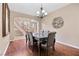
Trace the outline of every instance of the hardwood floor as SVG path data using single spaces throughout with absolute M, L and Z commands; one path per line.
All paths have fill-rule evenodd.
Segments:
M 34 48 L 34 50 L 30 49 L 26 44 L 26 41 L 23 39 L 19 40 L 16 40 L 10 43 L 10 44 L 6 52 L 5 56 L 39 56 L 39 52 L 38 52 L 37 48 Z M 50 56 L 79 56 L 79 49 L 77 49 L 64 45 L 57 42 L 56 41 L 55 47 L 55 51 L 49 51 L 54 53 L 49 53 Z M 42 57 L 43 56 L 45 55 L 46 57 L 46 51 L 42 50 L 41 53 Z

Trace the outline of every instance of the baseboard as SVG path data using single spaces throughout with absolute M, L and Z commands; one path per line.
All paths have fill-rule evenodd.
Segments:
M 55 41 L 57 42 L 68 46 L 78 49 L 79 49 L 79 47 L 77 46 L 72 45 L 64 42 L 59 41 Z
M 5 56 L 5 54 L 9 46 L 10 42 L 10 40 L 6 47 L 5 51 L 4 51 L 2 56 Z

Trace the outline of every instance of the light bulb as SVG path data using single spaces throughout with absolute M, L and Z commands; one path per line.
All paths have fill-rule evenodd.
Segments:
M 45 10 L 42 10 L 42 13 L 45 13 Z
M 37 10 L 37 14 L 40 14 L 39 10 L 38 12 Z
M 45 15 L 47 15 L 47 12 L 45 12 Z

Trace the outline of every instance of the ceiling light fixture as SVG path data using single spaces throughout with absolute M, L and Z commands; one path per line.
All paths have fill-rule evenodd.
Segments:
M 42 3 L 40 9 L 40 10 L 36 12 L 37 16 L 37 17 L 42 18 L 46 16 L 47 16 L 47 12 L 45 11 L 42 5 Z

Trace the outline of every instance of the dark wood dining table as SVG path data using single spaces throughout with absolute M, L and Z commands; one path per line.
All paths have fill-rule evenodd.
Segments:
M 39 53 L 41 56 L 40 49 L 40 42 L 43 40 L 45 40 L 45 38 L 48 38 L 48 32 L 47 34 L 45 33 L 33 33 L 33 38 L 34 36 L 36 40 L 37 40 Z

